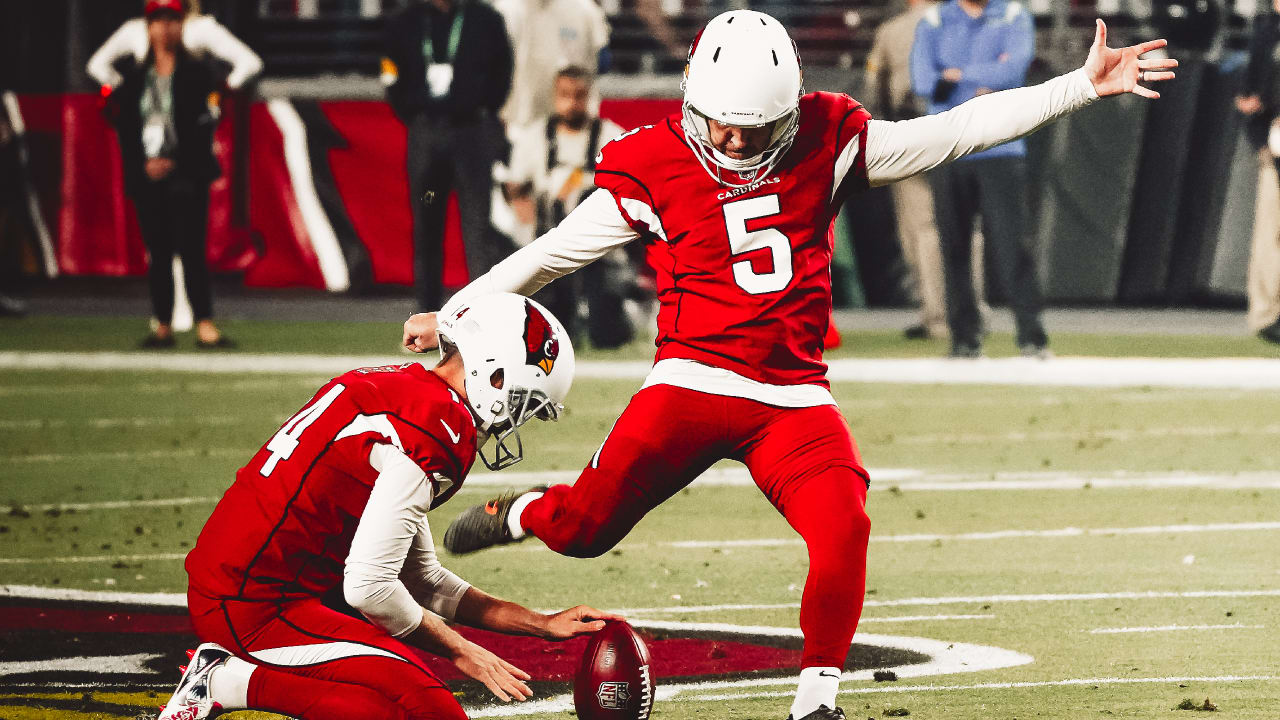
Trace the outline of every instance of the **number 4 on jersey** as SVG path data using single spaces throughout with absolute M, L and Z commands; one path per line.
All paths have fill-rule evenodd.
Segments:
M 757 295 L 781 291 L 789 285 L 793 277 L 791 244 L 787 236 L 777 229 L 770 227 L 749 231 L 746 226 L 749 221 L 780 214 L 780 202 L 777 193 L 725 203 L 722 207 L 732 255 L 736 256 L 748 252 L 767 248 L 771 253 L 773 270 L 766 273 L 757 273 L 748 259 L 734 263 L 732 267 L 735 283 L 748 293 Z
M 345 389 L 344 385 L 339 384 L 334 386 L 323 396 L 288 420 L 267 444 L 266 448 L 271 454 L 260 469 L 260 473 L 264 478 L 270 475 L 280 461 L 289 459 L 298 446 L 300 435 L 325 412 Z

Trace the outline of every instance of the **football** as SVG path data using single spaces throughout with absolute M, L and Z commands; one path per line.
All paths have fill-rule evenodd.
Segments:
M 629 624 L 619 621 L 612 621 L 590 638 L 577 672 L 574 687 L 574 702 L 577 715 L 581 720 L 648 720 L 651 711 L 654 697 L 654 685 L 649 652 L 643 640 Z

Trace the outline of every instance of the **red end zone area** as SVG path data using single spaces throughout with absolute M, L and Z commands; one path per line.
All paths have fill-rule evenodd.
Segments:
M 0 694 L 13 696 L 0 704 L 24 704 L 22 693 L 97 690 L 165 692 L 178 678 L 177 666 L 187 663 L 185 650 L 197 644 L 184 608 L 117 603 L 36 600 L 24 598 L 0 599 Z M 658 686 L 666 682 L 795 675 L 800 661 L 799 639 L 710 632 L 642 631 L 651 654 Z M 545 698 L 568 691 L 588 641 L 586 637 L 560 643 L 459 628 L 466 637 L 488 648 L 534 676 L 535 696 Z M 846 666 L 851 670 L 907 665 L 927 661 L 930 657 L 914 651 L 855 644 Z M 493 702 L 483 686 L 467 678 L 445 660 L 424 654 L 434 671 L 462 696 L 464 704 L 472 707 Z M 43 701 L 31 698 L 32 707 Z

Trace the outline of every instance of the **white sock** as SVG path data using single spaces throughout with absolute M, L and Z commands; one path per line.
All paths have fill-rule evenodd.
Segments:
M 233 656 L 209 673 L 209 687 L 210 697 L 225 709 L 248 709 L 247 692 L 250 678 L 257 666 Z
M 544 492 L 529 492 L 521 496 L 514 501 L 509 512 L 507 520 L 509 531 L 513 539 L 520 539 L 524 537 L 526 533 L 521 524 L 520 519 L 523 510 L 533 501 L 543 496 Z
M 801 670 L 795 699 L 790 710 L 792 720 L 800 720 L 823 705 L 831 709 L 835 708 L 841 669 L 833 667 L 809 667 Z

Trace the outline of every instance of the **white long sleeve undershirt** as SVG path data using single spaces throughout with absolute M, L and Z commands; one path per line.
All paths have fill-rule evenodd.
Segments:
M 378 444 L 370 452 L 370 463 L 379 474 L 357 527 L 345 564 L 343 585 L 344 599 L 368 619 L 395 637 L 403 637 L 417 628 L 422 619 L 423 607 L 447 619 L 453 618 L 460 599 L 470 585 L 441 565 L 436 555 L 426 515 L 432 499 L 432 487 L 422 469 L 400 450 L 388 444 Z
M 197 55 L 208 53 L 231 64 L 232 69 L 227 78 L 227 86 L 236 90 L 263 69 L 262 61 L 254 52 L 211 16 L 193 16 L 184 20 L 182 34 L 183 47 Z M 134 18 L 123 23 L 91 57 L 86 66 L 87 73 L 100 84 L 115 88 L 123 79 L 112 65 L 121 58 L 131 54 L 138 63 L 145 58 L 150 48 L 145 18 Z
M 904 121 L 870 121 L 866 129 L 866 167 L 870 185 L 883 185 L 917 174 L 965 156 L 1029 134 L 1042 126 L 1096 100 L 1099 96 L 1082 68 L 1037 85 L 987 94 L 970 100 L 946 112 Z M 496 291 L 530 295 L 555 279 L 576 270 L 641 236 L 623 217 L 610 193 L 599 188 L 554 228 L 499 263 L 458 292 L 444 309 L 452 309 L 472 298 Z M 831 402 L 829 392 L 797 396 L 793 389 L 765 385 L 734 374 L 726 380 L 723 369 L 709 369 L 696 382 L 690 379 L 706 366 L 688 361 L 663 360 L 656 365 L 646 385 L 668 384 L 788 406 L 827 404 Z M 838 187 L 851 167 L 861 144 L 852 141 L 837 162 L 833 187 Z

